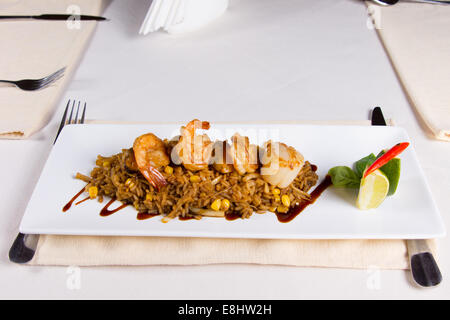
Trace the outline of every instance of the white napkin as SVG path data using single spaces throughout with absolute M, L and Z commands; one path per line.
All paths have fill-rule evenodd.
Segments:
M 418 3 L 406 3 L 402 2 L 394 6 L 384 7 L 369 4 L 369 9 L 376 21 L 377 30 L 408 96 L 424 128 L 428 131 L 429 135 L 437 139 L 450 141 L 450 14 L 450 5 L 441 5 Z
M 150 32 L 158 31 L 161 28 L 169 33 L 176 34 L 193 31 L 207 24 L 222 15 L 226 10 L 228 6 L 229 0 L 153 0 L 139 32 L 144 35 Z
M 0 46 L 1 50 L 0 67 L 0 79 L 11 80 L 17 80 L 27 78 L 40 78 L 46 76 L 63 67 L 67 67 L 64 77 L 45 89 L 36 91 L 25 91 L 12 87 L 0 87 L 0 138 L 13 139 L 26 138 L 40 129 L 48 122 L 61 95 L 69 81 L 88 42 L 95 29 L 96 21 L 59 21 L 21 20 L 19 21 L 2 21 L 0 25 Z M 15 15 L 53 13 L 61 13 L 97 15 L 101 13 L 103 4 L 101 0 L 63 0 L 59 1 L 51 0 L 44 0 L 38 1 L 25 0 L 21 1 L 0 1 L 0 15 Z

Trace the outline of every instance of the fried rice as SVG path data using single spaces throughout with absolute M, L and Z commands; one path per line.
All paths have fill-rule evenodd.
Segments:
M 85 190 L 87 191 L 95 189 L 95 198 L 102 202 L 104 197 L 109 197 L 133 206 L 138 212 L 157 213 L 170 219 L 178 217 L 198 219 L 210 212 L 211 205 L 217 200 L 228 200 L 229 207 L 226 212 L 231 212 L 241 218 L 249 218 L 253 213 L 276 212 L 286 212 L 291 208 L 303 201 L 307 201 L 311 198 L 307 191 L 316 184 L 318 177 L 312 165 L 307 160 L 299 173 L 292 183 L 287 188 L 277 188 L 267 183 L 258 172 L 240 175 L 235 171 L 228 173 L 220 173 L 211 166 L 203 170 L 192 172 L 179 165 L 172 164 L 159 170 L 169 184 L 158 191 L 148 182 L 138 169 L 134 158 L 133 149 L 123 149 L 121 153 L 107 157 L 99 155 L 96 161 L 96 165 L 88 176 L 78 173 L 76 177 L 88 183 Z M 170 150 L 173 146 L 170 141 L 165 140 L 166 147 Z

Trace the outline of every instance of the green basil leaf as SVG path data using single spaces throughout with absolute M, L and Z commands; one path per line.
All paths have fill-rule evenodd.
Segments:
M 376 157 L 377 159 L 382 156 L 385 152 L 383 149 L 382 151 L 380 151 L 378 155 Z
M 332 182 L 334 186 L 338 187 L 355 188 L 359 188 L 360 184 L 360 179 L 354 171 L 350 168 L 346 166 L 338 166 L 330 169 L 328 173 L 331 177 Z
M 361 159 L 354 163 L 354 169 L 358 177 L 361 178 L 366 168 L 372 164 L 376 159 L 376 157 L 372 152 L 371 154 Z

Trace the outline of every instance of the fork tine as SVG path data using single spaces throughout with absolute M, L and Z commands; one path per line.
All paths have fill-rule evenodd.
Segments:
M 62 77 L 59 77 L 54 79 L 48 80 L 42 83 L 38 83 L 31 85 L 30 86 L 35 89 L 32 90 L 38 90 L 43 89 L 48 87 Z
M 80 111 L 81 101 L 78 101 L 78 104 L 75 116 L 72 120 L 73 113 L 75 108 L 76 100 L 71 101 L 70 99 L 69 99 L 66 106 L 56 137 L 54 143 L 54 145 L 60 133 L 65 125 L 70 124 L 83 124 L 85 121 L 85 116 L 87 105 L 85 101 L 80 120 L 78 117 Z M 72 104 L 70 113 L 69 117 L 70 118 L 66 121 L 68 110 L 71 104 Z
M 66 106 L 61 122 L 57 132 L 57 134 L 55 138 L 54 143 L 55 143 L 61 131 L 65 124 L 65 122 L 67 115 L 68 110 L 70 103 L 70 99 L 69 99 Z
M 84 124 L 85 120 L 86 104 L 86 102 L 85 102 L 81 118 L 80 123 Z
M 80 123 L 79 122 L 78 117 L 80 106 L 80 100 L 78 103 L 76 114 L 74 120 L 74 124 Z
M 55 82 L 64 76 L 64 73 L 59 73 L 45 79 L 38 80 L 35 85 L 36 87 L 37 88 L 41 89 L 46 87 Z
M 68 121 L 67 120 L 67 124 L 71 124 L 72 117 L 75 103 L 75 100 L 74 100 L 72 105 L 71 110 Z
M 60 73 L 55 73 L 55 74 L 47 78 L 40 82 L 44 82 L 42 83 L 57 81 L 55 80 L 59 79 L 64 76 L 64 72 L 58 72 Z
M 75 115 L 76 101 L 74 101 L 72 108 L 72 110 L 74 113 Z M 72 118 L 71 124 L 76 124 L 76 120 L 77 120 L 75 116 Z
M 42 89 L 48 86 L 58 80 L 65 75 L 64 74 L 61 70 L 60 70 L 45 78 L 40 79 L 30 80 L 26 86 L 26 87 L 22 86 L 22 89 L 29 90 L 35 90 Z
M 63 74 L 66 68 L 67 67 L 64 67 L 60 69 L 50 75 L 45 77 L 41 79 L 38 80 L 44 81 L 50 79 L 51 79 L 60 75 Z
M 62 77 L 66 68 L 67 67 L 63 67 L 49 76 L 39 79 L 31 80 L 29 84 L 28 85 L 28 90 L 35 90 L 42 89 L 48 86 Z

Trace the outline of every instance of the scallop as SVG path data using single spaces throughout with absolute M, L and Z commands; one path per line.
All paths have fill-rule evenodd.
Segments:
M 304 157 L 294 148 L 283 143 L 277 142 L 273 142 L 269 139 L 262 147 L 260 158 L 262 165 L 260 172 L 264 180 L 270 184 L 281 188 L 287 188 L 297 176 L 304 164 Z

